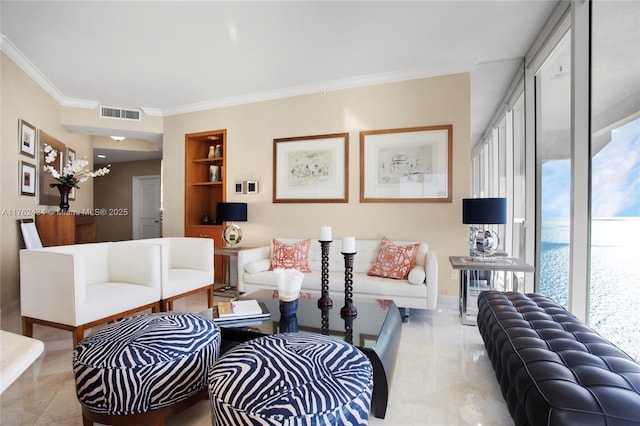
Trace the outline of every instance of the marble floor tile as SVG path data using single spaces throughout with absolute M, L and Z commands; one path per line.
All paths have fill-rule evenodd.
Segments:
M 434 311 L 412 310 L 410 320 L 402 325 L 402 336 L 394 375 L 391 384 L 389 405 L 385 419 L 370 418 L 370 425 L 402 426 L 447 425 L 513 425 L 476 326 L 461 326 L 457 312 L 457 298 L 444 296 L 439 299 L 438 309 Z M 0 396 L 0 425 L 5 426 L 81 426 L 80 405 L 76 399 L 73 375 L 71 368 L 72 341 L 70 332 L 34 325 L 34 337 L 45 341 L 45 352 L 29 369 Z M 169 417 L 166 422 L 167 426 L 211 426 L 209 401 L 203 400 L 184 412 Z M 176 301 L 173 309 L 188 312 L 199 312 L 206 307 L 205 297 L 198 294 Z M 2 319 L 0 326 L 6 331 L 21 332 L 19 313 L 11 313 Z

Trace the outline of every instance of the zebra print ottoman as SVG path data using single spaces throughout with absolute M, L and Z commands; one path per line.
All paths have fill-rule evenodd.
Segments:
M 367 357 L 352 345 L 320 334 L 302 333 L 285 333 L 261 337 L 241 344 L 223 355 L 211 371 L 209 379 L 209 395 L 212 407 L 213 425 L 297 425 L 367 425 L 368 421 L 373 385 L 372 367 Z
M 123 319 L 107 326 L 81 341 L 73 351 L 73 367 L 77 396 L 82 406 L 83 420 L 85 426 L 96 422 L 108 424 L 135 424 L 152 421 L 154 425 L 163 425 L 164 417 L 182 410 L 207 397 L 207 379 L 209 371 L 218 358 L 221 340 L 220 331 L 215 323 L 195 314 L 167 312 L 135 316 Z

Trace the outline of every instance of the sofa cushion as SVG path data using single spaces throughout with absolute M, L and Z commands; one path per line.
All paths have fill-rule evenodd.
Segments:
M 309 239 L 290 244 L 283 243 L 276 239 L 273 239 L 273 250 L 271 258 L 271 271 L 278 268 L 289 269 L 296 269 L 302 272 L 310 272 L 308 261 L 309 248 L 311 240 Z
M 417 252 L 420 244 L 416 243 L 403 246 L 394 244 L 393 242 L 384 237 L 381 242 L 377 257 L 367 275 L 398 279 L 406 279 L 415 262 Z

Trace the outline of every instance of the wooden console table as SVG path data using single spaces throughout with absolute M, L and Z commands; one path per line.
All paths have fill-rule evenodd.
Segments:
M 96 242 L 96 217 L 92 215 L 60 214 L 40 214 L 35 217 L 36 227 L 44 247 L 75 244 Z

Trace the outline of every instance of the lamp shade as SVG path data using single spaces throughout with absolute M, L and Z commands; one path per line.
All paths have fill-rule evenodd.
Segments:
M 216 222 L 219 223 L 228 221 L 233 222 L 247 222 L 247 203 L 218 203 L 216 209 Z
M 479 225 L 490 224 L 506 224 L 506 198 L 475 198 L 471 199 L 463 199 L 463 224 L 475 224 Z

